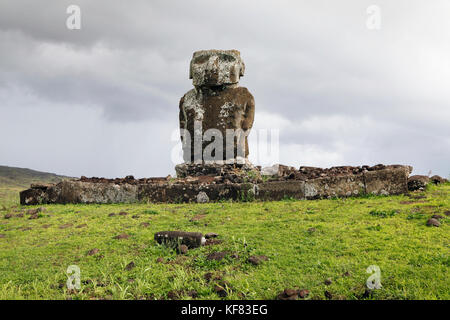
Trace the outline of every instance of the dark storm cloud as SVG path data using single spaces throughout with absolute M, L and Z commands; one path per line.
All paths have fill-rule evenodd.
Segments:
M 188 76 L 189 61 L 193 51 L 212 48 L 239 49 L 247 67 L 240 84 L 248 87 L 255 97 L 257 106 L 255 128 L 280 128 L 280 162 L 297 166 L 302 164 L 326 166 L 348 164 L 411 163 L 421 174 L 431 170 L 446 176 L 450 173 L 450 105 L 450 67 L 448 56 L 450 49 L 450 23 L 446 13 L 450 8 L 447 1 L 435 1 L 432 7 L 421 1 L 378 1 L 382 14 L 382 28 L 378 32 L 366 28 L 366 9 L 371 1 L 188 1 L 30 1 L 1 1 L 0 7 L 0 88 L 2 123 L 0 134 L 10 136 L 0 142 L 0 162 L 75 175 L 85 174 L 113 176 L 131 173 L 138 175 L 163 175 L 174 170 L 170 157 L 174 143 L 169 139 L 177 124 L 179 98 L 192 86 Z M 44 131 L 50 135 L 52 125 L 59 129 L 57 147 L 48 146 L 44 153 L 37 148 L 32 159 L 27 157 L 28 131 L 40 132 L 43 122 L 47 126 Z M 65 25 L 67 17 L 66 8 L 73 3 L 81 7 L 82 30 L 68 30 Z

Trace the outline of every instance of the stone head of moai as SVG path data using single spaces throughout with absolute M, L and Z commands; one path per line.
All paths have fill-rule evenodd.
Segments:
M 190 77 L 193 81 L 193 85 L 197 87 L 200 86 L 218 86 L 235 84 L 239 82 L 240 77 L 244 75 L 245 65 L 240 56 L 240 52 L 236 50 L 205 50 L 201 51 L 194 52 L 190 65 Z
M 194 53 L 190 65 L 190 78 L 193 82 L 194 88 L 189 91 L 181 98 L 179 106 L 179 116 L 184 162 L 189 163 L 239 163 L 246 162 L 249 153 L 247 137 L 253 124 L 255 108 L 254 98 L 246 88 L 239 86 L 239 78 L 244 75 L 245 66 L 240 56 L 240 52 L 236 50 L 203 50 Z

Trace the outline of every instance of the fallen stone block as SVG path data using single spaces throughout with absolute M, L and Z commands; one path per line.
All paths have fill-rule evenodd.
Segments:
M 386 166 L 386 168 L 384 169 L 364 172 L 365 189 L 366 194 L 383 195 L 395 195 L 405 193 L 407 193 L 408 189 L 408 177 L 410 170 L 410 166 Z

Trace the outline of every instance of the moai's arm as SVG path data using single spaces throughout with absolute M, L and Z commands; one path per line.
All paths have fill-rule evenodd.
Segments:
M 242 129 L 245 130 L 251 129 L 253 125 L 254 120 L 255 108 L 255 103 L 254 98 L 251 94 L 251 93 L 247 91 L 248 93 L 249 98 L 246 104 L 246 106 L 244 112 L 244 118 L 242 122 Z
M 182 130 L 186 128 L 186 123 L 187 119 L 185 117 L 185 113 L 183 108 L 184 100 L 184 96 L 180 99 L 179 106 L 179 122 L 181 139 L 183 139 L 183 132 Z

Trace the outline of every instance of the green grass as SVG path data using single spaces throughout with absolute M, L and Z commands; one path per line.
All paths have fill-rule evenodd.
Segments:
M 19 207 L 16 190 L 8 191 L 0 190 L 0 234 L 4 235 L 0 240 L 0 299 L 166 299 L 173 296 L 190 300 L 189 291 L 195 291 L 198 299 L 274 299 L 284 288 L 297 288 L 310 290 L 309 299 L 325 299 L 324 291 L 329 291 L 335 299 L 449 299 L 450 238 L 448 217 L 444 214 L 450 207 L 450 183 L 423 191 L 424 198 L 403 196 L 354 198 L 310 201 L 287 200 L 276 202 L 257 202 L 198 204 L 53 205 L 47 205 L 38 219 L 28 219 L 29 215 L 4 219 L 4 214 L 25 212 L 32 207 Z M 157 245 L 153 239 L 154 232 L 165 230 L 180 230 L 218 233 L 222 243 L 191 250 L 185 255 L 178 255 L 173 250 Z M 380 266 L 382 288 L 373 292 L 372 296 L 365 296 L 366 270 L 371 265 Z M 66 286 L 68 265 L 78 265 L 81 271 L 81 290 L 69 291 Z M 214 285 L 223 280 L 229 284 L 227 298 L 220 298 L 214 290 Z M 426 221 L 433 214 L 443 215 L 441 227 L 426 227 Z M 246 262 L 250 255 L 265 255 L 270 259 L 256 266 Z M 230 252 L 222 261 L 207 260 L 207 255 L 215 251 Z M 119 240 L 112 238 L 122 233 L 129 234 L 129 239 Z M 97 254 L 90 256 L 87 251 L 96 248 L 100 250 Z M 132 261 L 136 266 L 129 271 L 124 268 Z M 122 211 L 130 213 L 125 216 L 108 214 Z M 212 272 L 213 278 L 208 282 L 203 276 Z M 328 277 L 332 279 L 331 285 L 323 284 Z M 239 255 L 238 260 L 232 257 L 233 252 Z M 164 259 L 163 264 L 156 261 L 160 257 Z

